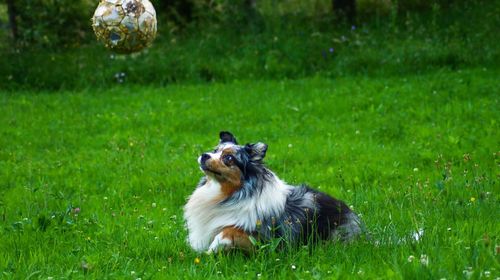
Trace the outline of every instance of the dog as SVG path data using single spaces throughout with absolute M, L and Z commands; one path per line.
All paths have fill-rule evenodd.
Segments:
M 312 189 L 305 185 L 293 186 L 286 183 L 264 165 L 263 160 L 266 154 L 268 146 L 261 142 L 241 146 L 230 132 L 221 131 L 219 144 L 213 151 L 202 154 L 197 160 L 204 175 L 184 207 L 184 217 L 188 235 L 188 242 L 195 251 L 213 253 L 234 248 L 253 252 L 256 240 L 268 241 L 274 238 L 279 238 L 290 244 L 305 244 L 313 240 L 331 240 L 350 241 L 358 237 L 363 231 L 363 226 L 359 217 L 345 203 L 326 194 Z

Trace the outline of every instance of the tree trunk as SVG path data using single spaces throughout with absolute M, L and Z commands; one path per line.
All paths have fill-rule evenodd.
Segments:
M 257 0 L 244 0 L 243 3 L 243 10 L 242 10 L 244 18 L 243 18 L 247 26 L 254 32 L 259 32 L 263 31 L 264 27 L 264 21 L 257 8 Z
M 248 9 L 255 9 L 256 7 L 256 0 L 245 0 L 244 2 L 244 6 Z
M 184 26 L 188 25 L 193 19 L 193 14 L 194 4 L 192 0 L 164 0 L 159 2 L 159 9 L 165 13 L 169 17 L 170 17 L 177 23 Z
M 256 0 L 244 0 L 242 10 L 245 16 L 247 21 L 251 22 L 256 18 L 254 18 L 257 11 L 256 8 Z
M 14 4 L 14 0 L 6 0 L 8 13 L 9 20 L 9 24 L 10 26 L 13 39 L 16 40 L 18 39 L 18 29 L 16 17 L 17 17 L 17 12 Z
M 355 23 L 356 17 L 356 1 L 354 0 L 332 0 L 333 8 L 334 13 L 338 16 L 339 19 L 345 19 L 348 23 L 353 24 Z

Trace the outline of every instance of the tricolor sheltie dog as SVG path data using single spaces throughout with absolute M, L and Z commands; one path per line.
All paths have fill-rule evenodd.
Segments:
M 343 202 L 306 186 L 291 186 L 280 179 L 263 164 L 267 149 L 267 145 L 261 142 L 240 146 L 230 132 L 221 132 L 219 145 L 213 151 L 202 154 L 198 159 L 201 170 L 205 173 L 194 192 L 189 198 L 184 208 L 184 216 L 188 233 L 188 242 L 193 249 L 200 252 L 205 251 L 209 253 L 235 248 L 252 251 L 254 240 L 266 241 L 276 237 L 292 244 L 303 244 L 312 240 L 335 240 L 350 241 L 362 233 L 362 224 L 359 217 Z

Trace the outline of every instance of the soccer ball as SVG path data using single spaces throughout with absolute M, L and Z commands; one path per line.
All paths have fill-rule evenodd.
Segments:
M 98 40 L 104 43 L 106 47 L 118 53 L 130 53 L 139 51 L 151 44 L 156 35 L 157 28 L 156 13 L 152 4 L 147 0 L 101 0 L 92 18 L 92 26 Z

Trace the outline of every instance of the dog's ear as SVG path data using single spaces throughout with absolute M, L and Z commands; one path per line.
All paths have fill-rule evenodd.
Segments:
M 236 139 L 230 132 L 226 131 L 221 131 L 219 134 L 220 139 L 220 143 L 224 143 L 228 142 L 230 143 L 237 144 L 237 140 Z
M 258 162 L 262 161 L 266 154 L 268 146 L 267 144 L 260 142 L 252 144 L 246 144 L 245 146 L 245 150 L 249 155 L 251 161 Z

